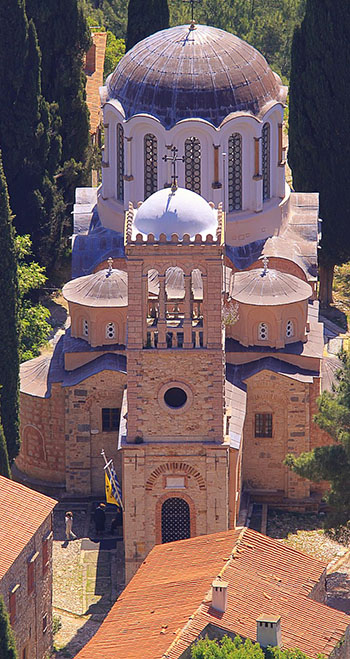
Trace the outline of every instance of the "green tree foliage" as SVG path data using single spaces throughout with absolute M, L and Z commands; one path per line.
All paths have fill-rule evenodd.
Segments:
M 158 31 L 169 27 L 169 9 L 167 0 L 141 0 L 129 0 L 128 11 L 128 20 L 126 38 L 126 51 L 130 50 L 134 45 L 151 34 Z
M 317 482 L 323 480 L 330 481 L 330 490 L 328 496 L 328 501 L 331 509 L 327 517 L 327 527 L 339 527 L 347 524 L 350 518 L 350 354 L 344 352 L 341 356 L 343 364 L 337 375 L 337 382 L 333 392 L 323 392 L 318 401 L 319 412 L 314 418 L 317 424 L 331 436 L 335 442 L 333 445 L 318 447 L 309 452 L 301 454 L 298 458 L 292 455 L 286 456 L 286 463 L 294 471 L 301 476 Z
M 61 146 L 61 139 L 58 133 L 60 122 L 57 112 L 57 106 L 48 104 L 41 94 L 40 71 L 40 55 L 34 23 L 27 20 L 23 0 L 15 0 L 8 5 L 0 2 L 0 85 L 3 90 L 0 112 L 0 142 L 2 150 L 3 164 L 8 186 L 16 229 L 20 232 L 29 231 L 32 237 L 36 253 L 41 255 L 46 262 L 53 258 L 52 254 L 60 240 L 61 213 L 63 212 L 63 202 L 54 178 L 60 158 Z
M 198 641 L 192 648 L 191 655 L 192 659 L 309 659 L 301 650 L 283 650 L 279 648 L 270 648 L 263 650 L 259 643 L 254 643 L 249 639 L 244 641 L 237 635 L 233 640 L 226 636 L 220 641 L 206 639 Z
M 6 439 L 9 457 L 11 461 L 18 455 L 20 441 L 19 434 L 19 355 L 18 332 L 19 328 L 17 299 L 18 293 L 18 285 L 14 233 L 7 189 L 2 163 L 0 157 L 0 248 L 1 252 L 0 265 L 0 310 L 0 383 L 1 387 L 0 396 L 0 414 Z
M 22 362 L 37 356 L 40 354 L 40 349 L 46 341 L 51 330 L 51 326 L 47 321 L 50 315 L 48 309 L 41 304 L 35 301 L 35 292 L 45 284 L 46 280 L 45 269 L 37 263 L 31 260 L 31 243 L 29 235 L 15 237 L 18 266 L 19 310 L 20 332 L 20 343 L 19 347 L 20 361 Z
M 350 51 L 348 46 L 350 38 L 350 5 L 342 0 L 307 0 L 305 17 L 300 27 L 296 29 L 293 41 L 290 89 L 289 128 L 289 161 L 292 171 L 295 190 L 320 193 L 320 216 L 323 220 L 320 259 L 320 302 L 324 307 L 332 301 L 332 286 L 334 265 L 343 263 L 350 258 L 350 194 L 347 171 L 350 165 L 350 153 L 346 146 L 350 139 L 350 105 L 344 99 L 344 90 L 350 87 Z
M 11 474 L 7 449 L 6 441 L 2 425 L 0 422 L 0 475 L 11 479 Z
M 3 600 L 2 596 L 0 596 L 0 659 L 17 659 L 18 655 L 16 649 L 15 638 L 10 624 L 9 617 L 8 613 Z
M 42 57 L 41 66 L 42 90 L 43 95 L 49 103 L 57 103 L 59 115 L 61 119 L 60 133 L 62 137 L 62 163 L 73 159 L 77 162 L 84 162 L 89 142 L 89 117 L 85 99 L 85 76 L 83 72 L 83 58 L 91 43 L 90 33 L 82 6 L 78 0 L 44 0 L 26 0 L 26 10 L 28 18 L 32 19 L 35 25 Z
M 90 26 L 100 27 L 105 26 L 106 30 L 112 32 L 116 38 L 125 38 L 127 22 L 127 12 L 128 0 L 81 0 L 86 13 L 91 19 Z
M 125 53 L 125 41 L 122 39 L 117 39 L 111 31 L 107 31 L 107 39 L 105 56 L 104 69 L 104 74 L 105 78 L 114 71 L 118 63 Z

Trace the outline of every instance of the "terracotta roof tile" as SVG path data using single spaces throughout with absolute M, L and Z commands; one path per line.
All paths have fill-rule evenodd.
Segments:
M 320 651 L 329 654 L 344 634 L 348 623 L 346 615 L 309 599 L 310 593 L 324 572 L 325 564 L 249 529 L 230 531 L 154 547 L 118 600 L 96 634 L 77 656 L 77 659 L 93 659 L 99 656 L 109 659 L 117 655 L 126 659 L 139 659 L 141 643 L 143 659 L 178 659 L 186 648 L 209 623 L 243 636 L 256 638 L 256 618 L 263 613 L 282 615 L 282 637 L 285 647 L 298 647 L 314 658 Z M 210 591 L 212 580 L 221 572 L 229 583 L 227 612 L 219 614 L 210 607 Z
M 25 547 L 33 535 L 44 522 L 53 509 L 57 502 L 55 500 L 8 479 L 0 476 L 0 544 L 1 548 L 0 557 L 0 580 Z

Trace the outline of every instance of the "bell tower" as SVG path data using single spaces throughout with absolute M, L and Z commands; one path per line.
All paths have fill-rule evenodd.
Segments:
M 166 197 L 167 223 L 169 215 L 169 203 L 175 208 L 178 220 L 183 204 L 185 217 L 192 217 L 187 197 L 191 196 L 191 203 L 205 204 L 205 210 L 215 221 L 215 236 L 205 231 L 193 235 L 182 233 L 175 217 L 169 228 L 163 224 L 161 214 L 156 212 L 160 233 L 136 233 L 141 223 L 138 217 L 141 209 L 151 227 L 150 217 L 142 207 L 152 206 L 150 197 L 135 213 L 130 205 L 127 219 L 126 246 L 128 269 L 128 322 L 127 431 L 123 446 L 123 487 L 125 514 L 124 529 L 127 580 L 132 575 L 154 544 L 228 529 L 228 448 L 223 445 L 224 395 L 224 356 L 222 334 L 223 213 L 220 207 L 217 211 L 194 193 L 179 189 L 170 193 L 169 189 L 157 192 L 153 197 Z

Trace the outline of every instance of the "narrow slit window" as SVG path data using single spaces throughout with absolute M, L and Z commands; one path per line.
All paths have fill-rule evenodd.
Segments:
M 144 138 L 144 197 L 147 198 L 157 191 L 158 176 L 157 167 L 157 138 L 152 134 L 146 134 Z
M 106 326 L 106 338 L 109 339 L 114 339 L 115 337 L 115 325 L 113 322 L 109 322 Z
M 195 137 L 190 137 L 185 140 L 185 188 L 193 191 L 201 195 L 201 144 L 199 139 Z
M 235 133 L 230 136 L 228 143 L 228 198 L 229 212 L 243 209 L 242 208 L 242 138 L 239 133 Z
M 124 132 L 122 124 L 118 123 L 117 126 L 117 197 L 118 201 L 124 201 Z
M 270 127 L 269 123 L 265 123 L 262 130 L 262 164 L 263 186 L 263 199 L 264 201 L 270 198 L 271 194 L 270 185 Z
M 261 340 L 267 340 L 268 338 L 268 325 L 264 322 L 260 322 L 258 328 L 258 339 Z

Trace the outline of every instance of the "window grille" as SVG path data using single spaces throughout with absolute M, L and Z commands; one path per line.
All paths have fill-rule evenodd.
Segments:
M 255 437 L 262 437 L 267 438 L 272 437 L 272 413 L 256 413 L 255 416 Z
M 115 325 L 113 322 L 109 322 L 106 326 L 106 338 L 109 339 L 114 339 L 115 337 Z
M 185 140 L 185 188 L 193 191 L 201 195 L 201 145 L 199 139 L 195 137 L 190 137 Z
M 10 625 L 14 625 L 16 618 L 16 592 L 11 592 L 9 595 L 9 605 Z
M 230 136 L 228 143 L 228 200 L 229 212 L 242 209 L 242 138 L 239 133 L 235 133 Z
M 46 614 L 44 614 L 42 620 L 42 631 L 44 634 L 47 630 L 48 626 L 48 615 Z
M 119 430 L 120 418 L 120 408 L 102 408 L 102 431 L 114 431 Z
M 270 125 L 267 123 L 265 123 L 262 130 L 262 164 L 263 186 L 263 199 L 264 201 L 270 198 L 271 194 L 270 193 Z
M 258 328 L 258 339 L 261 340 L 267 340 L 268 338 L 268 327 L 266 323 L 262 322 L 260 322 Z
M 147 198 L 157 191 L 157 138 L 152 134 L 146 134 L 144 138 L 144 197 Z
M 83 321 L 83 336 L 88 337 L 89 335 L 89 324 L 87 320 L 85 318 Z
M 188 538 L 190 537 L 190 511 L 188 503 L 184 500 L 180 498 L 175 497 L 166 499 L 162 506 L 161 516 L 162 528 L 162 543 L 170 542 Z
M 122 124 L 118 123 L 117 126 L 117 199 L 120 201 L 124 201 L 124 132 Z
M 288 320 L 286 326 L 286 337 L 289 338 L 294 336 L 294 324 L 292 320 Z

